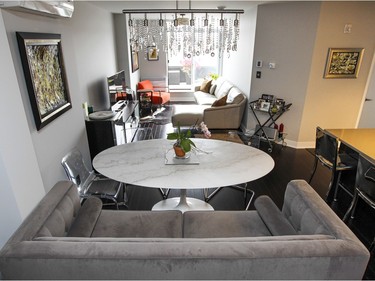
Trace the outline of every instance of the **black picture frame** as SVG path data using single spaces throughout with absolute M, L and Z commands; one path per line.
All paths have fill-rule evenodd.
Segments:
M 131 55 L 132 71 L 133 73 L 139 69 L 139 61 L 138 52 L 131 49 Z
M 16 32 L 17 40 L 28 93 L 35 122 L 38 131 L 45 126 L 67 111 L 72 108 L 71 100 L 68 87 L 63 57 L 60 34 Z

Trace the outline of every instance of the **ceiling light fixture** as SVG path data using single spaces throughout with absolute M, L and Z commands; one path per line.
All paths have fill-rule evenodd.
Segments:
M 129 40 L 132 50 L 147 52 L 147 46 L 156 46 L 171 55 L 183 52 L 184 57 L 190 58 L 194 56 L 207 55 L 211 56 L 222 55 L 226 52 L 229 58 L 231 51 L 237 51 L 240 30 L 239 17 L 245 11 L 241 9 L 226 9 L 222 5 L 215 9 L 191 9 L 191 0 L 189 0 L 189 9 L 178 9 L 178 0 L 176 2 L 176 9 L 124 9 L 122 12 L 129 17 L 128 22 L 130 32 L 130 36 Z M 151 14 L 158 14 L 159 18 L 151 19 Z M 144 15 L 143 19 L 134 17 L 137 14 Z M 190 19 L 185 17 L 185 15 L 190 15 Z

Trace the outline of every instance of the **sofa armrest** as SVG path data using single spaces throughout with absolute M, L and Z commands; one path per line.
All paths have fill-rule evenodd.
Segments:
M 67 234 L 68 237 L 90 237 L 93 231 L 102 209 L 102 202 L 99 198 L 95 197 L 89 197 L 82 206 L 77 216 L 71 226 Z
M 259 197 L 255 200 L 254 205 L 259 215 L 271 233 L 271 234 L 275 236 L 284 235 L 296 235 L 297 233 L 293 227 L 281 212 L 272 200 L 272 199 L 264 195 Z

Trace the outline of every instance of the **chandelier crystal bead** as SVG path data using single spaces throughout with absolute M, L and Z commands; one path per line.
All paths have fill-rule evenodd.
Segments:
M 154 46 L 166 52 L 170 55 L 175 55 L 181 51 L 186 58 L 205 55 L 215 56 L 217 55 L 221 56 L 226 52 L 229 58 L 231 52 L 237 51 L 239 38 L 240 26 L 240 14 L 244 14 L 244 10 L 226 10 L 222 7 L 219 9 L 191 9 L 189 4 L 189 9 L 178 9 L 178 4 L 176 4 L 177 9 L 164 9 L 149 10 L 145 9 L 133 10 L 123 10 L 123 13 L 129 17 L 128 22 L 130 36 L 129 41 L 132 50 L 147 52 L 147 47 Z M 135 14 L 143 14 L 145 18 L 135 18 Z M 159 14 L 159 18 L 152 19 L 151 14 Z M 183 17 L 190 14 L 190 17 Z

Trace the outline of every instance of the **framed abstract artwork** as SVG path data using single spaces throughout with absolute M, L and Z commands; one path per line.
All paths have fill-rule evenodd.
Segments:
M 357 78 L 363 55 L 364 49 L 362 48 L 329 48 L 327 60 L 325 69 L 324 78 Z
M 17 40 L 27 88 L 33 114 L 37 130 L 39 130 L 52 121 L 61 115 L 72 107 L 66 76 L 61 45 L 61 34 L 34 33 L 22 32 L 16 32 Z

